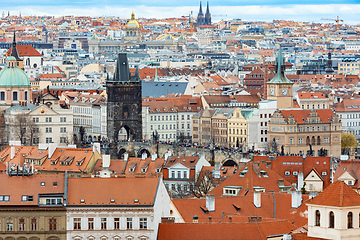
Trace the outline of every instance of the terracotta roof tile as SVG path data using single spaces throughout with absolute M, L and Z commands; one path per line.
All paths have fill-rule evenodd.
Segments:
M 356 206 L 360 206 L 360 195 L 353 190 L 352 188 L 342 181 L 336 181 L 327 188 L 322 192 L 311 200 L 307 201 L 307 204 L 321 205 L 326 206 L 345 207 Z
M 32 57 L 37 56 L 42 57 L 43 55 L 38 52 L 35 48 L 30 45 L 18 45 L 16 46 L 20 57 L 28 56 Z M 12 47 L 6 52 L 5 56 L 9 56 L 11 52 L 12 48 Z
M 81 205 L 153 205 L 154 203 L 156 191 L 160 180 L 159 178 L 130 178 L 69 178 L 68 189 L 68 206 Z M 111 199 L 115 199 L 114 203 L 109 202 Z M 85 199 L 85 203 L 80 202 L 81 199 Z M 138 202 L 134 200 L 138 198 Z

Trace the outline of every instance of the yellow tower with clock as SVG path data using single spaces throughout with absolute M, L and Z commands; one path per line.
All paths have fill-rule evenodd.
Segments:
M 267 81 L 267 99 L 272 100 L 277 100 L 277 108 L 279 109 L 288 108 L 292 108 L 293 102 L 293 82 L 286 78 L 285 73 L 285 62 L 283 56 L 282 57 L 281 45 L 280 45 L 278 54 L 275 65 L 276 74 L 275 75 L 268 83 Z

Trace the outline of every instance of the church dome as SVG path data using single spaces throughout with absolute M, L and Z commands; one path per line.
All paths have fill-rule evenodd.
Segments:
M 125 26 L 126 29 L 136 29 L 140 28 L 140 25 L 136 19 L 135 21 L 135 15 L 133 12 L 131 15 L 131 19 L 129 20 Z
M 8 67 L 3 68 L 0 72 L 0 87 L 31 87 L 29 80 L 27 76 L 24 71 L 17 67 L 9 67 L 12 66 L 8 64 Z M 13 61 L 16 63 L 14 60 L 17 60 L 12 56 L 7 58 L 8 61 Z

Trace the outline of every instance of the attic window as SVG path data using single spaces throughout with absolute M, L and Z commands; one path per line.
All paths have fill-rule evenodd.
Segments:
M 115 203 L 115 199 L 110 199 L 111 204 L 112 203 Z
M 142 168 L 142 173 L 146 173 L 146 168 Z
M 298 174 L 297 170 L 296 172 L 295 170 L 293 173 L 293 176 L 297 176 Z
M 45 186 L 45 182 L 41 182 L 41 186 Z
M 290 176 L 290 171 L 285 171 L 285 176 Z
M 162 168 L 157 168 L 156 171 L 156 173 L 160 173 L 161 169 Z
M 139 199 L 134 199 L 134 203 L 138 203 L 139 201 Z
M 53 182 L 53 186 L 57 186 L 57 182 Z
M 85 203 L 85 199 L 80 199 L 80 203 Z
M 327 176 L 327 172 L 325 171 L 322 172 L 322 177 L 326 177 Z
M 85 153 L 88 153 L 88 150 L 86 150 Z
M 130 173 L 134 172 L 134 168 L 129 168 L 129 172 L 132 172 Z

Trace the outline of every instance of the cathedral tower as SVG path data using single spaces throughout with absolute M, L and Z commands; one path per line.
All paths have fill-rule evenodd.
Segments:
M 127 139 L 136 140 L 142 140 L 142 94 L 141 81 L 138 69 L 136 69 L 135 75 L 131 75 L 129 68 L 128 61 L 126 53 L 119 53 L 113 80 L 106 80 L 106 85 L 108 97 L 107 108 L 107 122 L 108 126 L 107 131 L 109 142 L 118 142 L 118 133 L 121 128 L 125 128 L 127 135 Z

